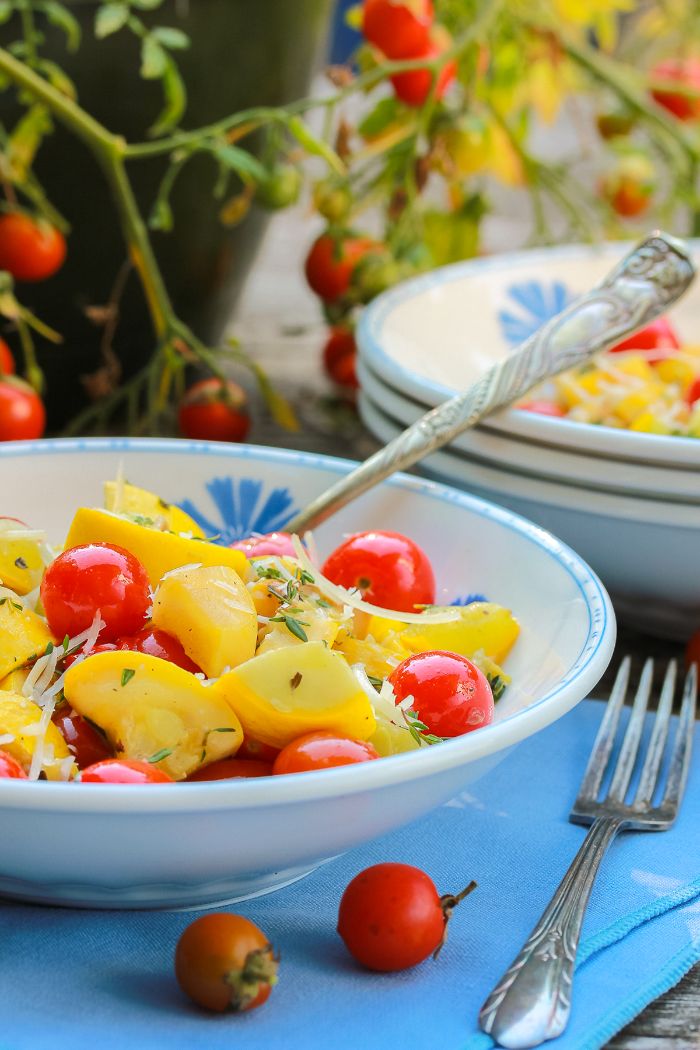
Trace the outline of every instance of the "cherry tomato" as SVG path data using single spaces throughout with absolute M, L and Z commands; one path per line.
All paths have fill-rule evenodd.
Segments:
M 101 641 L 110 641 L 140 629 L 144 623 L 151 603 L 149 580 L 145 568 L 130 552 L 117 546 L 104 543 L 93 543 L 74 547 L 62 552 L 46 570 L 41 586 L 41 598 L 49 625 L 56 637 L 72 636 L 88 628 L 98 612 L 105 624 L 100 634 Z
M 257 1008 L 266 1001 L 277 978 L 278 959 L 273 948 L 262 931 L 245 917 L 227 913 L 215 913 L 202 916 L 187 926 L 178 941 L 175 954 L 175 975 L 182 991 L 198 1005 L 208 1010 L 240 1012 Z
M 652 80 L 671 81 L 678 83 L 678 90 L 668 87 L 652 88 L 651 93 L 656 102 L 682 121 L 691 121 L 700 118 L 700 61 L 693 58 L 670 58 L 655 66 L 651 74 Z
M 392 75 L 390 79 L 397 97 L 407 105 L 416 108 L 424 104 L 433 90 L 433 71 L 427 68 L 408 71 Z M 456 77 L 457 67 L 455 60 L 449 60 L 439 69 L 434 94 L 435 99 L 440 100 Z M 423 50 L 411 57 L 426 59 L 435 59 L 444 53 L 452 42 L 447 33 L 438 38 L 434 34 Z
M 311 246 L 305 262 L 305 276 L 310 287 L 324 302 L 333 302 L 343 297 L 350 289 L 353 271 L 363 257 L 379 248 L 378 244 L 368 237 L 345 236 L 341 238 L 325 233 L 318 237 Z
M 685 661 L 687 668 L 696 663 L 700 672 L 700 629 L 692 635 L 687 644 L 685 652 Z
M 566 413 L 556 402 L 544 399 L 538 399 L 520 404 L 517 407 L 521 410 L 554 417 L 563 417 Z
M 247 558 L 266 556 L 275 556 L 279 557 L 290 556 L 296 558 L 296 553 L 292 541 L 291 534 L 284 532 L 273 532 L 257 537 L 248 537 L 232 543 L 231 548 L 243 551 Z
M 296 202 L 299 196 L 303 179 L 298 167 L 289 163 L 282 163 L 275 166 L 269 173 L 266 179 L 257 186 L 256 193 L 256 202 L 268 210 L 277 210 L 287 207 Z
M 18 378 L 8 376 L 0 380 L 0 441 L 29 440 L 41 437 L 44 432 L 46 419 L 44 406 L 42 400 L 29 384 Z
M 52 720 L 63 736 L 78 765 L 82 769 L 114 757 L 114 752 L 105 739 L 90 723 L 76 712 L 68 704 L 63 704 L 53 712 Z
M 635 118 L 631 113 L 619 110 L 599 114 L 596 119 L 597 129 L 602 139 L 609 140 L 628 135 L 634 126 L 635 122 Z
M 401 3 L 394 0 L 365 0 L 362 11 L 362 32 L 366 39 L 391 59 L 406 59 L 421 55 L 429 43 L 429 32 L 434 16 L 432 0 L 405 0 Z
M 448 920 L 454 907 L 477 886 L 472 882 L 460 894 L 440 896 L 433 882 L 425 872 L 413 866 L 400 863 L 381 863 L 363 870 L 349 883 L 341 899 L 338 918 L 338 931 L 352 956 L 359 962 L 370 969 L 384 972 L 402 970 L 415 966 L 432 954 L 436 955 L 444 942 Z
M 631 336 L 612 347 L 609 352 L 617 352 L 641 350 L 664 350 L 680 348 L 681 342 L 675 330 L 668 319 L 662 316 L 658 318 Z M 646 357 L 650 363 L 654 363 L 654 358 Z
M 242 759 L 236 757 L 222 759 L 200 768 L 188 777 L 188 781 L 200 782 L 242 778 L 254 778 L 272 775 L 273 770 L 271 763 L 249 759 Z
M 191 439 L 233 442 L 242 442 L 247 435 L 250 427 L 250 418 L 247 407 L 247 396 L 242 388 L 231 380 L 224 384 L 218 378 L 214 377 L 198 381 L 186 391 L 178 410 L 178 424 L 183 435 Z
M 416 606 L 431 605 L 435 600 L 435 584 L 433 571 L 427 556 L 417 544 L 402 534 L 388 531 L 370 531 L 355 534 L 349 537 L 329 555 L 323 567 L 323 574 L 333 582 L 348 589 L 357 588 L 366 601 L 377 606 L 402 611 L 416 612 Z
M 282 749 L 274 762 L 273 771 L 274 775 L 299 773 L 368 761 L 379 757 L 378 753 L 370 743 L 340 736 L 332 732 L 318 731 L 303 735 L 291 742 Z
M 424 652 L 408 657 L 393 670 L 389 678 L 398 704 L 410 695 L 413 699 L 412 708 L 431 734 L 442 737 L 456 737 L 489 724 L 493 719 L 494 705 L 492 690 L 486 677 L 474 663 L 457 654 L 438 650 Z
M 28 779 L 27 774 L 21 765 L 15 758 L 4 751 L 0 749 L 0 778 L 17 779 Z
M 44 220 L 38 220 L 28 215 L 16 211 L 0 215 L 0 269 L 9 272 L 17 281 L 36 282 L 43 281 L 59 270 L 66 258 L 66 242 L 61 232 Z
M 3 375 L 11 375 L 15 373 L 16 369 L 14 358 L 12 353 L 6 342 L 0 338 L 0 372 Z
M 246 736 L 236 754 L 236 759 L 242 759 L 260 761 L 271 765 L 275 760 L 279 753 L 279 749 L 263 743 L 248 736 Z
M 693 381 L 686 394 L 686 400 L 692 407 L 700 398 L 700 376 Z
M 625 218 L 638 216 L 648 209 L 655 189 L 655 174 L 653 166 L 647 157 L 640 154 L 631 154 L 621 158 L 616 165 L 602 179 L 600 189 L 602 195 L 618 215 Z
M 149 762 L 144 761 L 110 758 L 93 764 L 82 770 L 79 775 L 80 782 L 85 783 L 118 784 L 137 784 L 176 783 L 172 778 Z
M 353 330 L 339 324 L 330 329 L 329 335 L 322 352 L 325 371 L 335 382 L 342 386 L 358 387 L 355 365 L 356 359 L 356 345 Z
M 76 661 L 79 656 L 90 656 L 102 652 L 116 651 L 118 647 L 115 643 L 107 642 L 95 644 L 87 654 L 84 647 L 74 653 L 70 653 L 64 658 L 63 665 L 66 670 L 69 667 Z
M 117 649 L 134 651 L 154 656 L 173 663 L 191 673 L 199 673 L 201 669 L 189 657 L 181 644 L 176 638 L 164 631 L 150 626 L 146 626 L 133 635 L 120 638 L 115 645 Z

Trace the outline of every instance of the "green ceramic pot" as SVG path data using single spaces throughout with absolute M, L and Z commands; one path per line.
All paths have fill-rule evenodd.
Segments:
M 332 1 L 328 0 L 170 0 L 152 18 L 155 23 L 181 27 L 192 40 L 191 50 L 176 53 L 188 87 L 188 104 L 182 127 L 197 127 L 249 106 L 276 104 L 304 95 L 313 69 L 321 62 Z M 100 331 L 86 318 L 85 306 L 104 304 L 126 255 L 115 212 L 100 169 L 86 148 L 62 127 L 42 145 L 35 169 L 54 203 L 72 223 L 68 259 L 61 272 L 45 284 L 20 287 L 21 300 L 64 335 L 64 345 L 54 350 L 44 345 L 39 354 L 49 382 L 49 426 L 59 426 L 86 403 L 78 376 L 94 370 L 99 361 Z M 265 223 L 266 215 L 255 207 L 238 227 L 226 230 L 220 223 L 212 191 L 217 173 L 213 160 L 199 156 L 182 172 L 172 199 L 176 219 L 174 232 L 154 234 L 154 243 L 176 311 L 206 340 L 215 340 L 221 333 L 250 266 Z M 130 141 L 142 141 L 163 103 L 159 84 L 140 80 L 138 42 L 126 31 L 97 43 L 92 29 L 96 4 L 87 0 L 75 0 L 69 5 L 83 26 L 83 44 L 75 54 L 66 54 L 63 37 L 57 34 L 47 37 L 47 51 L 75 81 L 82 105 L 111 130 L 125 135 Z M 141 365 L 153 349 L 152 330 L 135 275 L 129 279 L 114 344 L 128 374 Z M 162 158 L 131 162 L 129 169 L 140 207 L 147 214 L 164 171 Z M 11 92 L 2 94 L 0 118 L 7 127 L 13 123 Z M 3 42 L 16 36 L 15 25 L 3 27 Z

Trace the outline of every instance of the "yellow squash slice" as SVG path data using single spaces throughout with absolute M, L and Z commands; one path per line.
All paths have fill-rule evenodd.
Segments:
M 204 532 L 192 517 L 175 505 L 166 502 L 154 493 L 125 482 L 121 484 L 115 481 L 106 481 L 103 486 L 104 498 L 104 506 L 106 510 L 129 516 L 146 518 L 158 523 L 162 522 L 164 528 L 176 533 L 186 533 L 195 538 L 205 539 Z
M 44 654 L 48 643 L 54 640 L 44 620 L 30 610 L 25 609 L 13 593 L 0 589 L 0 679 L 4 678 L 34 655 Z
M 34 702 L 18 693 L 0 692 L 0 747 L 16 759 L 26 772 L 29 772 L 33 756 L 41 735 L 42 739 L 43 757 L 41 769 L 49 780 L 61 780 L 61 763 L 72 755 L 59 729 L 50 720 L 42 735 L 37 732 L 43 712 Z M 71 767 L 68 775 L 72 775 L 77 771 L 77 767 Z

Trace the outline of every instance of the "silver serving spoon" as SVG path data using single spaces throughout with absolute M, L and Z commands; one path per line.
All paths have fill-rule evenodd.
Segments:
M 437 406 L 315 499 L 285 525 L 285 530 L 300 534 L 324 521 L 342 507 L 396 471 L 405 470 L 493 412 L 521 398 L 539 382 L 585 361 L 619 342 L 660 315 L 686 291 L 696 272 L 688 250 L 681 240 L 656 231 L 638 245 L 592 290 L 574 300 L 568 307 L 544 325 L 500 363 L 491 368 L 465 392 Z

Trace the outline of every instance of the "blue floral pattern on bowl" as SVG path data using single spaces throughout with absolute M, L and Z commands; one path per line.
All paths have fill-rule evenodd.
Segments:
M 260 480 L 249 478 L 233 479 L 229 477 L 219 477 L 207 482 L 206 488 L 218 512 L 219 520 L 212 520 L 188 499 L 179 504 L 180 508 L 191 516 L 200 526 L 207 536 L 215 537 L 220 544 L 227 545 L 248 536 L 280 530 L 297 510 L 288 488 L 274 488 L 266 493 Z
M 545 322 L 563 310 L 575 297 L 561 281 L 547 282 L 532 280 L 510 285 L 506 294 L 515 303 L 515 308 L 499 310 L 498 316 L 503 336 L 510 346 L 514 347 L 525 341 Z

